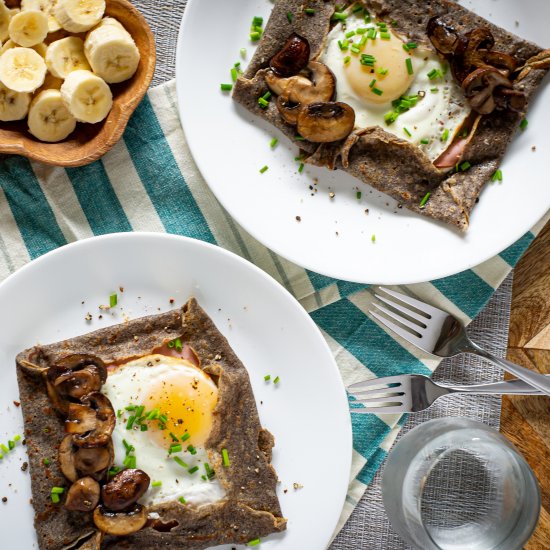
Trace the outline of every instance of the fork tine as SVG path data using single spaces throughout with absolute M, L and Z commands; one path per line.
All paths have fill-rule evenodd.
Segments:
M 405 303 L 414 307 L 420 311 L 432 316 L 439 314 L 448 315 L 445 311 L 434 307 L 419 300 L 413 298 L 407 295 L 399 293 L 384 287 L 379 287 L 379 289 L 393 297 Z
M 372 310 L 368 312 L 382 324 L 387 327 L 410 343 L 416 346 L 419 346 L 420 337 L 413 334 L 405 330 L 394 323 L 386 319 Z
M 389 406 L 389 407 L 355 408 L 349 410 L 353 414 L 394 414 L 398 413 L 399 414 L 407 412 L 404 406 Z
M 396 388 L 380 388 L 372 390 L 368 390 L 358 391 L 351 394 L 355 399 L 361 401 L 369 398 L 369 396 L 384 395 L 401 396 L 405 394 L 406 392 L 398 387 Z
M 353 384 L 347 387 L 347 390 L 352 393 L 355 391 L 366 388 L 370 388 L 376 386 L 381 386 L 391 384 L 401 384 L 406 376 L 407 375 L 397 375 L 393 376 L 379 378 L 375 378 L 356 383 Z
M 386 308 L 377 304 L 373 304 L 377 309 L 384 313 L 389 317 L 397 321 L 401 324 L 409 328 L 417 334 L 421 335 L 425 328 L 421 327 L 417 324 L 412 322 L 398 314 L 393 312 Z
M 390 406 L 404 405 L 405 397 L 403 393 L 401 396 L 397 396 L 395 397 L 391 396 L 387 396 L 371 398 L 362 400 L 357 400 L 353 403 L 358 403 L 366 406 L 370 404 L 381 403 L 386 403 Z
M 380 295 L 375 293 L 375 297 L 379 300 L 389 305 L 393 308 L 416 320 L 425 328 L 427 327 L 427 323 L 428 319 L 424 316 L 420 315 L 412 310 L 401 305 Z

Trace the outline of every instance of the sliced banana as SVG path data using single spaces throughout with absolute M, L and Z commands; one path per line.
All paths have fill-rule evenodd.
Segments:
M 9 38 L 9 24 L 13 14 L 11 9 L 7 8 L 3 0 L 0 0 L 0 44 L 4 41 Z
M 84 44 L 83 40 L 77 37 L 69 37 L 55 41 L 48 46 L 46 56 L 46 63 L 49 71 L 58 78 L 65 79 L 70 72 L 77 70 L 90 70 L 90 66 L 84 53 Z
M 72 115 L 80 122 L 95 123 L 102 121 L 108 114 L 112 107 L 113 100 L 111 91 L 109 87 L 103 79 L 89 71 L 83 70 L 70 72 L 61 88 L 61 94 Z
M 60 25 L 68 31 L 78 33 L 87 31 L 99 23 L 105 11 L 106 5 L 105 0 L 58 0 L 54 10 L 54 14 Z
M 5 86 L 14 91 L 21 92 L 33 92 L 43 84 L 47 70 L 44 59 L 33 49 L 17 47 L 7 50 L 0 58 L 0 80 Z
M 31 99 L 31 94 L 15 92 L 6 87 L 0 82 L 0 121 L 15 121 L 24 119 L 29 111 L 29 106 Z
M 11 40 L 23 47 L 29 47 L 34 46 L 44 41 L 48 33 L 48 21 L 45 14 L 37 10 L 21 11 L 11 18 L 9 26 L 9 35 Z
M 31 49 L 35 50 L 40 56 L 44 58 L 46 54 L 47 48 L 46 43 L 41 43 L 31 47 Z M 18 45 L 10 39 L 0 48 L 0 57 L 6 50 L 18 47 Z
M 55 8 L 58 0 L 21 0 L 21 11 L 36 10 L 40 11 L 45 14 L 48 20 L 48 32 L 56 32 L 62 28 L 55 16 Z
M 84 50 L 93 71 L 108 83 L 118 83 L 129 79 L 136 73 L 140 60 L 140 53 L 132 37 L 118 21 L 112 18 L 105 18 L 96 28 L 89 33 L 85 41 Z
M 35 97 L 31 104 L 29 112 L 28 123 L 30 133 L 41 141 L 50 142 L 58 142 L 67 138 L 74 130 L 76 126 L 76 121 L 69 111 L 62 98 L 60 90 L 45 90 Z

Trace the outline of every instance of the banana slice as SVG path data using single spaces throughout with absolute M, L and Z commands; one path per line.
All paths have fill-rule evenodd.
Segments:
M 0 80 L 5 86 L 14 91 L 21 92 L 33 92 L 43 84 L 47 70 L 44 59 L 33 49 L 17 47 L 7 50 L 0 58 Z
M 65 79 L 70 72 L 77 70 L 90 70 L 90 66 L 84 53 L 84 42 L 79 37 L 68 37 L 63 39 L 55 41 L 48 46 L 46 56 L 46 63 L 49 71 L 58 78 Z
M 57 2 L 57 0 L 21 0 L 21 11 L 35 10 L 43 12 L 46 16 L 48 20 L 48 32 L 56 32 L 62 28 L 56 18 L 54 13 Z
M 85 41 L 84 50 L 93 71 L 108 83 L 119 83 L 132 77 L 137 70 L 140 60 L 140 53 L 132 37 L 118 21 L 112 18 L 104 18 L 96 28 L 89 33 Z
M 44 58 L 46 54 L 47 48 L 45 43 L 41 43 L 31 47 L 31 49 L 35 50 L 40 56 Z M 10 39 L 0 48 L 0 57 L 6 50 L 18 47 L 18 45 Z
M 107 116 L 111 109 L 113 101 L 111 90 L 104 80 L 89 71 L 83 70 L 70 72 L 61 88 L 61 94 L 72 115 L 80 122 L 95 123 L 102 121 Z
M 31 94 L 15 92 L 6 87 L 0 83 L 0 121 L 12 121 L 21 120 L 25 118 L 29 110 L 29 106 L 31 99 Z
M 58 0 L 54 10 L 54 15 L 61 26 L 66 30 L 77 33 L 84 32 L 90 29 L 99 23 L 105 11 L 106 5 L 105 0 Z
M 14 42 L 23 47 L 29 47 L 34 46 L 44 41 L 48 33 L 48 21 L 46 15 L 40 11 L 32 10 L 19 12 L 10 19 L 9 30 L 9 36 Z
M 60 91 L 56 90 L 45 90 L 35 97 L 31 104 L 28 119 L 28 124 L 30 133 L 41 141 L 50 142 L 58 142 L 67 138 L 74 130 L 76 126 L 76 121 L 69 111 L 62 98 Z
M 0 0 L 0 43 L 9 38 L 9 24 L 13 14 L 11 9 L 7 8 L 3 0 Z

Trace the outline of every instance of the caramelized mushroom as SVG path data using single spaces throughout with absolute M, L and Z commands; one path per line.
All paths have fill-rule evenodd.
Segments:
M 84 477 L 74 482 L 69 489 L 65 503 L 65 508 L 72 511 L 89 512 L 95 508 L 99 502 L 100 492 L 100 487 L 97 481 L 90 477 Z
M 297 75 L 290 78 L 281 79 L 272 73 L 268 73 L 265 78 L 268 85 L 273 92 L 278 95 L 284 95 L 287 101 L 304 105 L 315 102 L 321 102 L 333 100 L 336 88 L 336 80 L 334 75 L 330 69 L 323 63 L 313 61 L 308 64 L 308 78 L 302 75 Z
M 88 448 L 79 448 L 74 455 L 74 464 L 78 472 L 84 475 L 88 475 L 94 477 L 94 479 L 100 480 L 108 469 L 112 466 L 114 459 L 114 452 L 112 442 L 111 440 L 106 447 Z
M 58 454 L 59 465 L 63 474 L 69 481 L 73 482 L 77 480 L 78 476 L 74 460 L 72 435 L 66 435 L 59 445 Z
M 310 50 L 309 42 L 304 38 L 294 32 L 287 40 L 282 49 L 270 60 L 270 67 L 278 76 L 287 77 L 298 74 L 309 62 Z
M 526 105 L 527 99 L 524 92 L 518 90 L 500 87 L 495 92 L 494 98 L 498 108 L 503 109 L 509 109 L 518 112 L 522 112 Z
M 47 371 L 47 367 L 42 367 L 36 364 L 26 360 L 20 359 L 22 360 L 18 360 L 18 364 L 24 372 L 33 376 L 40 375 Z
M 126 469 L 115 475 L 102 489 L 102 501 L 106 508 L 115 512 L 124 510 L 137 502 L 148 489 L 150 482 L 149 476 L 141 470 L 137 469 Z
M 277 97 L 276 105 L 278 110 L 282 117 L 287 123 L 292 125 L 296 125 L 299 111 L 302 106 L 298 103 L 291 103 L 286 95 L 281 95 Z
M 454 54 L 460 41 L 459 34 L 450 26 L 442 22 L 438 16 L 434 16 L 428 21 L 427 30 L 428 37 L 438 52 L 444 55 Z
M 80 434 L 73 437 L 73 441 L 76 446 L 86 448 L 103 447 L 108 443 L 116 422 L 115 413 L 108 398 L 99 392 L 94 392 L 82 399 L 82 405 L 91 410 L 95 415 L 95 425 L 86 433 L 81 432 L 83 426 L 71 427 L 71 415 L 66 422 L 66 432 Z M 88 421 L 91 417 L 89 412 L 84 413 L 80 405 L 70 404 L 70 411 L 73 410 L 79 415 L 86 418 L 86 427 L 90 426 L 91 422 Z M 80 407 L 77 409 L 72 406 Z
M 517 63 L 516 59 L 509 55 L 505 53 L 496 51 L 486 51 L 481 54 L 484 61 L 487 65 L 492 66 L 498 69 L 504 76 L 508 77 L 515 71 L 517 67 Z
M 494 96 L 495 88 L 501 86 L 507 88 L 512 88 L 511 82 L 496 69 L 492 68 L 481 68 L 476 70 L 466 77 L 462 85 L 466 95 L 473 110 L 481 114 L 490 114 L 496 108 L 496 104 Z
M 75 403 L 69 403 L 68 417 L 65 423 L 65 431 L 69 434 L 84 434 L 93 430 L 96 428 L 96 411 L 88 406 Z
M 55 383 L 56 379 L 63 374 L 70 372 L 76 372 L 85 369 L 95 369 L 98 373 L 102 385 L 107 381 L 107 370 L 103 361 L 98 357 L 87 354 L 72 354 L 58 360 L 49 368 L 48 375 L 48 379 L 53 383 Z
M 313 103 L 302 107 L 299 113 L 297 121 L 297 128 L 300 135 L 311 142 L 318 143 L 326 143 L 340 140 L 348 136 L 353 129 L 355 122 L 355 112 L 349 105 L 339 102 L 326 102 L 324 103 Z
M 147 513 L 143 506 L 136 504 L 132 509 L 127 512 L 111 512 L 107 510 L 101 505 L 97 506 L 94 511 L 93 516 L 94 524 L 103 532 L 115 536 L 125 536 L 139 531 L 147 523 Z

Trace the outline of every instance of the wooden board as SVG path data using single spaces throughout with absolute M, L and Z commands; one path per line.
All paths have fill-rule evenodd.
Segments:
M 507 355 L 508 359 L 524 366 L 550 375 L 550 221 L 520 261 L 515 271 L 514 278 L 509 340 Z M 526 550 L 550 550 L 550 397 L 504 397 L 501 419 L 501 432 L 518 447 L 533 469 L 540 483 L 542 498 L 542 508 L 540 521 L 533 537 L 525 547 Z

